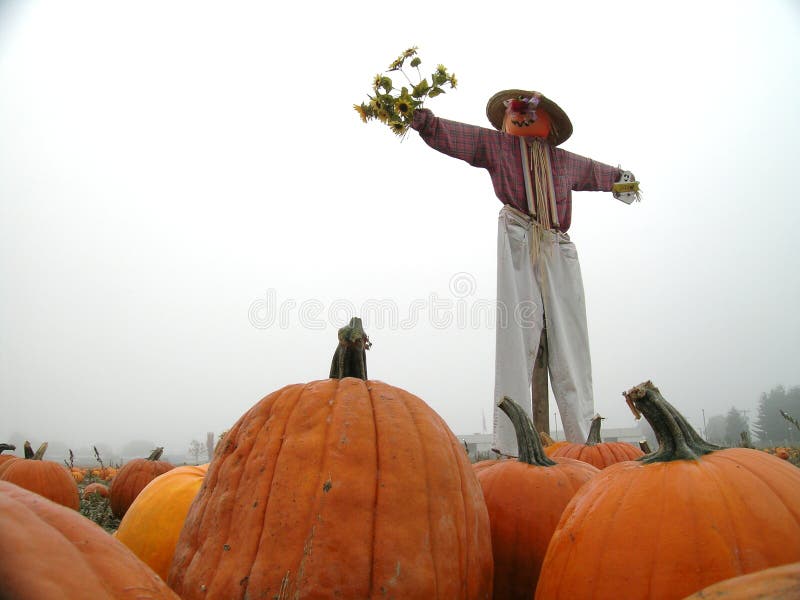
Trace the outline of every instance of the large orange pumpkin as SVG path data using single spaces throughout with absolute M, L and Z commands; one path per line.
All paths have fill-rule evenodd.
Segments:
M 41 495 L 57 503 L 76 510 L 80 509 L 80 496 L 77 484 L 66 466 L 55 462 L 43 459 L 48 444 L 44 442 L 34 454 L 29 443 L 25 442 L 25 458 L 5 463 L 4 468 L 0 476 L 0 480 L 9 482 Z
M 174 468 L 172 464 L 167 461 L 159 460 L 163 452 L 163 446 L 155 449 L 147 458 L 140 458 L 134 459 L 122 466 L 117 472 L 112 481 L 109 491 L 109 499 L 112 512 L 117 518 L 122 518 L 137 496 L 148 483 L 160 475 Z
M 266 396 L 245 413 L 225 436 L 216 451 L 203 484 L 190 509 L 177 546 L 169 578 L 170 586 L 185 600 L 200 598 L 337 598 L 470 599 L 491 597 L 492 559 L 489 520 L 480 487 L 463 448 L 444 421 L 419 398 L 399 388 L 367 378 L 364 350 L 370 345 L 357 318 L 341 330 L 329 379 L 287 386 Z
M 519 460 L 499 460 L 476 472 L 482 488 L 490 519 L 494 562 L 494 576 L 493 599 L 498 600 L 530 600 L 534 593 L 547 547 L 565 506 L 580 487 L 600 471 L 586 462 L 568 458 L 549 459 L 545 454 L 538 435 L 534 433 L 530 420 L 521 407 L 506 397 L 498 406 L 512 421 L 516 432 Z
M 579 490 L 565 510 L 552 539 L 543 564 L 536 599 L 547 600 L 583 598 L 681 598 L 718 581 L 800 559 L 800 469 L 766 453 L 748 448 L 720 448 L 703 441 L 682 415 L 663 398 L 653 383 L 645 382 L 625 394 L 636 416 L 644 414 L 659 439 L 659 449 L 634 461 L 626 461 L 608 467 Z
M 703 589 L 685 598 L 686 600 L 797 600 L 800 596 L 800 561 L 789 564 L 758 571 L 719 582 Z
M 596 415 L 592 420 L 590 430 L 585 444 L 577 443 L 569 443 L 549 446 L 544 449 L 549 457 L 566 457 L 584 461 L 600 469 L 622 461 L 638 459 L 644 454 L 642 450 L 626 442 L 603 442 L 600 435 L 602 417 Z
M 127 546 L 162 578 L 166 581 L 176 545 L 189 508 L 197 493 L 208 470 L 208 464 L 197 466 L 179 466 L 155 478 L 142 490 L 128 509 L 116 532 L 115 537 Z

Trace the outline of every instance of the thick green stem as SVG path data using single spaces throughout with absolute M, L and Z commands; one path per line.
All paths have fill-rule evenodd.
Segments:
M 516 434 L 518 450 L 518 461 L 535 466 L 552 466 L 556 464 L 545 453 L 539 437 L 534 431 L 532 424 L 526 413 L 518 404 L 508 397 L 504 397 L 503 401 L 497 406 L 508 416 L 512 423 Z
M 624 393 L 627 402 L 636 417 L 644 416 L 654 431 L 659 444 L 658 450 L 637 459 L 643 463 L 664 462 L 678 460 L 694 460 L 701 456 L 720 449 L 702 439 L 681 414 L 665 400 L 656 386 L 648 381 L 631 389 Z
M 367 380 L 366 352 L 372 344 L 364 331 L 361 319 L 353 316 L 348 325 L 338 329 L 338 338 L 339 342 L 333 357 L 329 377 L 339 379 L 346 377 L 354 377 Z
M 601 422 L 604 418 L 599 415 L 595 415 L 591 422 L 589 434 L 588 433 L 586 444 L 588 446 L 593 446 L 602 443 L 602 440 L 600 434 L 601 426 Z

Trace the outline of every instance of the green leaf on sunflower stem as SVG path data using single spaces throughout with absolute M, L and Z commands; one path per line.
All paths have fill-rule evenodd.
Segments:
M 427 93 L 430 88 L 430 86 L 427 81 L 424 77 L 421 81 L 416 84 L 412 90 L 412 94 L 414 98 L 419 98 L 423 96 Z
M 445 91 L 439 87 L 435 87 L 430 90 L 429 94 L 428 94 L 430 98 L 432 98 L 445 93 Z

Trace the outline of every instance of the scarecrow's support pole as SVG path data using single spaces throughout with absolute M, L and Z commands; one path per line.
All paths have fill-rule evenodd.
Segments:
M 532 379 L 533 424 L 536 432 L 543 432 L 550 434 L 549 419 L 548 369 L 547 344 L 546 329 L 543 329 L 541 335 L 540 342 L 533 370 Z

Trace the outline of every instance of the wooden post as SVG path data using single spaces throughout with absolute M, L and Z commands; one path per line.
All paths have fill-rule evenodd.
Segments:
M 533 369 L 532 380 L 532 402 L 533 422 L 536 433 L 541 432 L 550 433 L 549 420 L 549 406 L 547 342 L 546 329 L 543 329 L 541 334 L 539 347 Z

